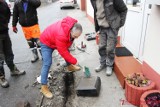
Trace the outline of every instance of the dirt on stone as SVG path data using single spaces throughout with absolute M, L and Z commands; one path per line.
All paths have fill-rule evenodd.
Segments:
M 72 99 L 74 99 L 75 95 L 75 90 L 74 81 L 75 75 L 71 72 L 67 72 L 64 68 L 63 66 L 57 66 L 55 69 L 50 72 L 51 78 L 49 80 L 49 88 L 53 94 L 54 97 L 52 99 L 48 99 L 44 98 L 43 100 L 42 107 L 74 107 Z

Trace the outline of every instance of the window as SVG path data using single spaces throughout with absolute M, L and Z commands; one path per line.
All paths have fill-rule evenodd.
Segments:
M 131 6 L 136 7 L 138 6 L 139 8 L 141 0 L 126 0 L 126 4 Z
M 11 2 L 15 2 L 15 0 L 8 0 Z

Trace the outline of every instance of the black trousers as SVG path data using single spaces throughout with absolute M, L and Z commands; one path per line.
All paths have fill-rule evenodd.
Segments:
M 37 48 L 35 47 L 40 48 L 40 42 L 39 38 L 30 38 L 32 39 L 28 39 L 27 41 L 30 48 Z
M 4 67 L 3 68 L 4 64 L 4 60 L 11 71 L 12 70 L 14 69 L 14 61 L 13 63 L 14 55 L 12 49 L 12 44 L 8 33 L 4 33 L 6 34 L 0 34 L 0 76 L 5 76 Z

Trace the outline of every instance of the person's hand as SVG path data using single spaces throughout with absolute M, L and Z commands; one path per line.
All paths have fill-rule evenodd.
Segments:
M 97 30 L 96 35 L 99 35 L 100 31 L 98 31 Z
M 18 30 L 16 26 L 13 26 L 13 32 L 16 33 L 18 32 Z

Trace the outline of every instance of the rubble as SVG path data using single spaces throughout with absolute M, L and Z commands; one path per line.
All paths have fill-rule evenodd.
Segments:
M 50 72 L 51 77 L 48 82 L 49 86 L 50 89 L 53 94 L 53 98 L 52 99 L 48 99 L 44 97 L 43 101 L 40 101 L 41 104 L 42 102 L 42 106 L 40 107 L 67 107 L 66 105 L 70 105 L 68 107 L 72 107 L 71 103 L 69 104 L 67 102 L 72 92 L 71 93 L 71 89 L 73 89 L 74 83 L 74 74 L 71 72 L 66 72 L 64 68 L 65 67 L 60 66 L 59 65 L 56 69 Z
M 19 101 L 17 102 L 15 107 L 31 107 L 29 102 L 25 100 L 23 101 Z

